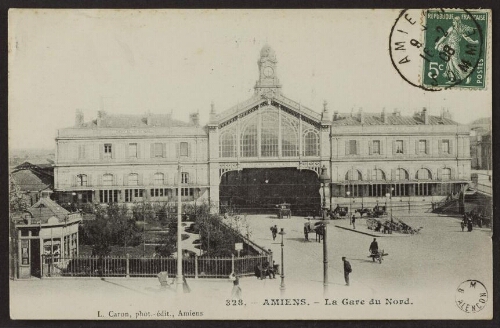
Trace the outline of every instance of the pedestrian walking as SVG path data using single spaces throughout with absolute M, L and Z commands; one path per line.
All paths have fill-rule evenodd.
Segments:
M 231 295 L 233 300 L 241 300 L 242 298 L 242 290 L 239 284 L 239 279 L 237 276 L 233 281 L 233 287 Z
M 308 236 L 309 231 L 308 230 L 307 226 L 304 226 L 304 233 L 305 241 L 309 241 Z
M 352 217 L 352 221 L 351 219 L 353 227 L 354 231 L 356 228 L 355 229 L 355 224 L 356 218 L 354 214 Z
M 370 245 L 369 250 L 371 254 L 375 254 L 378 253 L 378 244 L 376 240 L 376 239 L 375 237 Z
M 272 226 L 270 230 L 271 230 L 273 239 L 273 241 L 276 239 L 277 233 L 278 230 L 276 225 Z
M 467 223 L 468 232 L 471 232 L 473 228 L 472 224 L 472 220 L 470 218 Z
M 352 271 L 351 265 L 350 264 L 346 259 L 346 257 L 342 257 L 342 261 L 344 262 L 344 276 L 346 284 L 346 286 L 349 286 L 349 275 Z
M 461 227 L 462 233 L 464 231 L 465 223 L 463 219 L 461 222 Z

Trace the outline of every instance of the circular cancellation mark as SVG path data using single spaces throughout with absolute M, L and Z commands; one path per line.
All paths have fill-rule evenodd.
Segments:
M 476 313 L 480 311 L 485 307 L 488 300 L 488 293 L 485 286 L 481 282 L 477 280 L 466 280 L 460 284 L 456 290 L 455 299 L 456 304 L 458 308 L 467 313 Z
M 471 11 L 456 9 L 429 9 L 425 10 L 417 9 L 408 9 L 401 12 L 391 30 L 389 41 L 389 48 L 392 64 L 402 78 L 410 84 L 427 91 L 437 91 L 454 87 L 477 89 L 485 89 L 486 55 L 485 35 L 488 29 L 488 11 Z

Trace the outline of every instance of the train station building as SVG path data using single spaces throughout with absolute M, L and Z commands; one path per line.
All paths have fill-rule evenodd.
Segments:
M 77 110 L 75 126 L 58 130 L 56 160 L 54 172 L 55 190 L 66 201 L 103 203 L 144 201 L 175 202 L 177 198 L 177 185 L 180 176 L 181 200 L 189 202 L 209 201 L 217 208 L 228 205 L 258 211 L 269 209 L 282 202 L 291 203 L 292 212 L 297 213 L 304 209 L 319 209 L 323 198 L 323 189 L 318 178 L 322 168 L 326 168 L 331 180 L 324 189 L 327 207 L 350 204 L 359 207 L 387 201 L 409 204 L 430 204 L 457 193 L 470 181 L 471 164 L 469 134 L 468 128 L 453 121 L 446 110 L 436 115 L 424 108 L 412 116 L 404 116 L 398 110 L 373 113 L 345 110 L 324 103 L 323 108 L 311 109 L 283 94 L 276 55 L 269 46 L 263 46 L 257 61 L 259 76 L 250 99 L 218 113 L 212 103 L 208 123 L 201 126 L 198 114 L 190 114 L 188 122 L 176 121 L 168 114 L 112 115 L 100 110 L 95 120 L 85 121 L 82 113 Z

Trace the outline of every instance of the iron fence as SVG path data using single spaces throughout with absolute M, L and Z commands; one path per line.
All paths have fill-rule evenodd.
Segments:
M 171 276 L 176 276 L 177 272 L 177 258 L 147 257 L 113 256 L 102 257 L 86 256 L 79 256 L 71 258 L 54 258 L 50 256 L 43 256 L 42 275 L 46 277 L 156 277 L 159 272 L 166 272 Z M 237 276 L 244 276 L 255 275 L 255 266 L 262 266 L 266 261 L 272 263 L 272 254 L 264 253 L 260 255 L 240 257 L 212 257 L 196 256 L 182 259 L 183 275 L 189 278 L 228 278 L 230 274 L 234 272 Z

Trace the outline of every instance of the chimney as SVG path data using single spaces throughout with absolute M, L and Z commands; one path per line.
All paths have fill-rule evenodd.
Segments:
M 339 117 L 339 112 L 338 111 L 334 111 L 333 119 L 334 121 L 338 119 Z
M 427 125 L 428 123 L 429 125 L 429 119 L 427 111 L 428 110 L 424 107 L 422 111 L 422 119 L 423 123 Z
M 387 124 L 388 122 L 388 120 L 385 109 L 384 107 L 382 110 L 381 117 L 381 119 L 384 124 Z
M 450 120 L 452 119 L 452 115 L 448 109 L 444 110 L 443 111 L 443 115 L 442 115 L 444 119 L 448 119 Z
M 191 123 L 197 127 L 199 126 L 199 112 L 195 112 L 197 113 L 190 113 L 189 118 Z
M 216 122 L 216 114 L 214 102 L 212 100 L 211 105 L 211 110 L 209 116 L 209 121 L 213 123 Z
M 106 116 L 106 112 L 104 110 L 100 110 L 98 111 L 97 122 L 97 127 L 102 126 L 103 121 Z
M 77 109 L 76 111 L 75 120 L 75 127 L 79 127 L 83 126 L 84 122 L 84 115 L 82 111 L 82 110 Z
M 362 108 L 359 108 L 358 115 L 358 119 L 361 124 L 364 124 L 364 116 Z
M 329 110 L 327 101 L 325 100 L 323 104 L 324 109 L 323 110 L 322 117 L 321 115 L 322 122 L 326 122 L 329 121 L 330 115 L 330 110 Z

